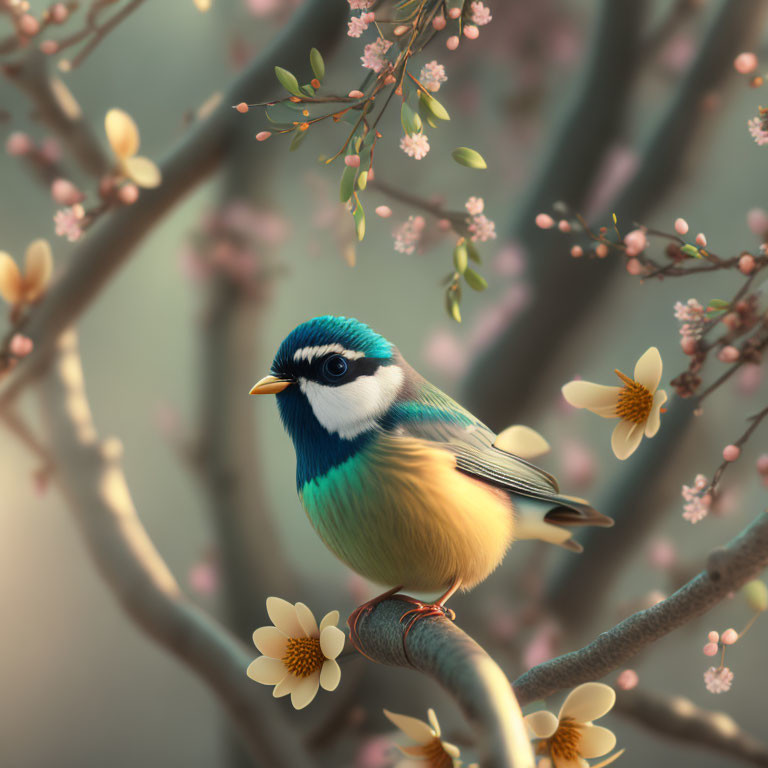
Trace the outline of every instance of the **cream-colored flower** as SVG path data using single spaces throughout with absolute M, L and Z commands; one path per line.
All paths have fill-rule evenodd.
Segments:
M 633 379 L 614 369 L 624 386 L 607 386 L 585 381 L 572 381 L 563 386 L 562 393 L 568 403 L 577 408 L 585 408 L 602 417 L 621 419 L 612 434 L 612 448 L 617 458 L 624 461 L 638 448 L 644 433 L 650 439 L 659 430 L 661 409 L 667 398 L 666 391 L 658 389 L 662 373 L 662 361 L 657 347 L 650 347 L 636 363 Z
M 156 164 L 148 158 L 141 156 L 137 156 L 140 144 L 140 137 L 138 128 L 131 116 L 121 109 L 110 109 L 105 118 L 105 129 L 108 141 L 117 160 L 119 172 L 139 186 L 146 188 L 151 188 L 159 186 L 162 180 L 161 173 Z
M 37 239 L 30 244 L 26 251 L 24 273 L 21 272 L 13 259 L 8 253 L 0 251 L 0 294 L 10 305 L 15 305 L 32 302 L 39 298 L 45 290 L 50 280 L 53 269 L 53 262 L 50 244 L 45 239 Z
M 274 686 L 273 695 L 278 698 L 290 694 L 292 704 L 296 710 L 306 707 L 315 697 L 320 686 L 329 691 L 334 691 L 340 682 L 341 671 L 336 659 L 343 649 L 345 642 L 345 633 L 337 627 L 339 611 L 329 612 L 318 625 L 312 611 L 300 601 L 294 605 L 278 597 L 269 597 L 266 602 L 268 615 L 274 626 L 261 627 L 253 633 L 254 644 L 263 655 L 252 661 L 247 670 L 248 677 L 259 683 Z
M 600 757 L 611 751 L 616 743 L 615 735 L 607 728 L 593 725 L 592 721 L 604 716 L 615 704 L 615 691 L 609 686 L 595 681 L 577 686 L 566 698 L 557 716 L 545 709 L 526 715 L 524 719 L 532 738 L 539 741 L 536 750 L 538 754 L 548 756 L 555 768 L 590 768 L 586 758 Z M 612 762 L 622 754 L 623 750 L 590 767 L 599 768 Z
M 417 744 L 409 746 L 397 746 L 407 759 L 399 761 L 394 768 L 461 768 L 460 751 L 458 747 L 441 739 L 441 729 L 433 708 L 428 710 L 428 723 L 415 718 L 390 712 L 384 708 L 384 715 L 409 738 Z

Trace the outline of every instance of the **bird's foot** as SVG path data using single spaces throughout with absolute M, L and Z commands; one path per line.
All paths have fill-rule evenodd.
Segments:
M 371 661 L 375 661 L 368 656 L 362 649 L 357 628 L 361 617 L 369 615 L 377 605 L 395 595 L 403 586 L 398 586 L 368 601 L 353 611 L 348 618 L 347 623 L 350 630 L 350 641 L 356 650 Z M 398 596 L 398 599 L 404 598 L 410 601 L 413 599 L 406 596 Z
M 426 603 L 410 597 L 397 595 L 398 599 L 407 598 L 407 602 L 412 603 L 415 607 L 401 616 L 400 622 L 406 624 L 405 639 L 412 628 L 417 622 L 425 618 L 434 617 L 445 617 L 454 622 L 456 617 L 454 610 L 439 602 L 433 603 Z

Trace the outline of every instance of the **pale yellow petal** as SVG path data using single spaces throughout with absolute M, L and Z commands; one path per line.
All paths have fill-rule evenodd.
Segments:
M 636 364 L 634 372 L 634 380 L 646 388 L 653 394 L 658 387 L 662 374 L 662 362 L 659 350 L 655 347 L 650 347 L 639 359 Z
M 590 768 L 604 768 L 608 765 L 612 763 L 624 754 L 625 749 L 618 750 L 619 751 L 599 762 L 591 765 Z
M 207 12 L 211 7 L 211 0 L 194 0 L 195 5 L 200 12 Z
M 540 710 L 524 716 L 524 721 L 527 726 L 532 737 L 538 739 L 551 737 L 557 729 L 559 722 L 557 718 L 554 714 L 546 710 Z
M 643 425 L 630 422 L 622 419 L 616 426 L 613 431 L 611 441 L 611 445 L 614 453 L 618 459 L 625 460 L 636 450 L 640 443 L 643 435 Z
M 272 626 L 265 626 L 254 631 L 253 636 L 253 641 L 257 649 L 263 654 L 274 659 L 282 659 L 285 654 L 286 647 L 288 639 L 280 630 Z
M 138 128 L 132 117 L 122 110 L 117 108 L 108 110 L 105 119 L 105 131 L 112 150 L 118 158 L 125 159 L 131 157 L 137 153 L 140 145 L 140 138 Z
M 611 751 L 616 746 L 616 737 L 612 731 L 604 727 L 591 725 L 584 725 L 581 729 L 581 742 L 579 747 L 579 751 L 582 756 L 586 758 L 591 758 L 600 757 Z
M 532 459 L 547 453 L 552 449 L 546 439 L 533 429 L 524 425 L 513 425 L 502 431 L 496 438 L 493 444 L 495 448 L 526 459 Z
M 331 611 L 324 616 L 320 623 L 319 628 L 321 632 L 325 627 L 330 626 L 337 626 L 339 621 L 340 615 L 339 610 Z
M 567 402 L 575 407 L 588 409 L 592 412 L 605 418 L 611 418 L 616 417 L 616 408 L 621 387 L 596 384 L 591 382 L 576 380 L 568 383 L 562 387 L 562 393 Z
M 291 703 L 295 710 L 299 710 L 305 708 L 315 697 L 319 689 L 320 677 L 320 669 L 310 676 L 300 679 L 291 692 Z
M 340 681 L 341 673 L 340 665 L 334 659 L 329 659 L 323 663 L 320 674 L 320 686 L 327 691 L 334 691 L 338 686 Z
M 296 602 L 295 606 L 298 619 L 306 635 L 312 637 L 319 637 L 319 629 L 313 613 L 304 603 Z
M 658 432 L 660 425 L 661 408 L 667 400 L 667 394 L 665 390 L 657 390 L 654 395 L 653 400 L 652 407 L 645 425 L 645 436 L 649 438 L 653 437 Z
M 433 731 L 435 736 L 439 738 L 442 732 L 437 717 L 435 710 L 432 708 L 428 708 L 427 714 L 428 722 Z
M 22 294 L 22 279 L 18 267 L 10 255 L 4 252 L 0 252 L 0 295 L 6 301 L 11 304 L 16 304 L 21 300 Z
M 300 680 L 299 678 L 289 673 L 277 684 L 273 690 L 273 697 L 280 698 L 291 694 L 294 689 L 298 684 Z
M 304 637 L 305 633 L 299 622 L 294 605 L 287 601 L 277 597 L 268 597 L 266 603 L 267 611 L 270 619 L 275 626 L 288 637 Z
M 137 185 L 144 188 L 154 188 L 160 185 L 162 181 L 162 176 L 160 170 L 156 164 L 148 158 L 141 156 L 125 158 L 122 163 L 122 167 L 125 175 Z
M 37 239 L 28 246 L 25 256 L 24 289 L 24 298 L 28 301 L 33 301 L 43 293 L 49 283 L 53 270 L 53 259 L 51 249 L 47 240 Z
M 589 764 L 586 760 L 579 756 L 572 758 L 567 758 L 557 755 L 553 755 L 552 759 L 554 768 L 589 768 Z
M 408 737 L 419 744 L 427 744 L 436 736 L 428 724 L 418 719 L 412 717 L 390 712 L 385 709 L 383 711 L 386 717 Z
M 320 633 L 320 640 L 321 650 L 324 656 L 328 659 L 335 659 L 340 654 L 344 647 L 346 639 L 345 633 L 336 626 L 326 626 Z
M 613 707 L 616 697 L 614 689 L 606 684 L 595 682 L 589 682 L 579 686 L 571 691 L 561 707 L 558 719 L 568 717 L 579 723 L 588 723 L 603 716 Z
M 278 660 L 264 656 L 260 656 L 250 663 L 247 669 L 247 676 L 258 683 L 265 685 L 276 685 L 282 681 L 288 673 L 284 665 Z
M 449 742 L 441 741 L 442 749 L 452 758 L 457 760 L 460 756 L 460 751 L 459 747 Z

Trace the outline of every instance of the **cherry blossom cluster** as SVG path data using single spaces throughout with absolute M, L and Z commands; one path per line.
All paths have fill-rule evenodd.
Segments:
M 698 474 L 695 478 L 692 486 L 682 485 L 682 497 L 685 502 L 683 514 L 683 518 L 694 524 L 700 521 L 708 515 L 712 502 L 712 496 L 709 492 L 710 486 L 709 480 L 702 474 Z
M 754 88 L 762 86 L 764 82 L 764 77 L 755 73 L 759 64 L 758 57 L 752 52 L 741 52 L 734 60 L 733 64 L 735 71 L 742 75 L 749 77 L 749 85 Z M 762 146 L 768 144 L 768 110 L 759 107 L 757 116 L 750 118 L 747 122 L 748 131 L 757 145 Z

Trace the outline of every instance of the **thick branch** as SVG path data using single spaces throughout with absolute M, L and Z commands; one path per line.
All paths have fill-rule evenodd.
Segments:
M 518 698 L 523 705 L 561 690 L 571 688 L 585 682 L 597 680 L 624 664 L 652 643 L 714 607 L 728 595 L 759 574 L 768 564 L 768 512 L 762 512 L 756 520 L 726 547 L 710 553 L 705 570 L 668 598 L 646 610 L 634 614 L 598 637 L 587 646 L 534 667 L 516 680 L 513 686 Z
M 362 650 L 372 659 L 384 664 L 412 668 L 431 676 L 453 696 L 476 731 L 478 745 L 485 755 L 484 768 L 526 768 L 534 765 L 529 740 L 518 703 L 506 677 L 500 668 L 480 646 L 453 623 L 443 618 L 425 618 L 415 624 L 405 640 L 405 626 L 399 620 L 412 605 L 394 598 L 381 603 L 369 614 L 360 619 L 358 629 Z
M 134 507 L 120 461 L 121 448 L 117 441 L 98 439 L 84 391 L 83 375 L 73 332 L 62 335 L 50 373 L 43 379 L 43 402 L 57 458 L 58 478 L 100 573 L 131 619 L 158 643 L 190 667 L 215 692 L 239 730 L 252 755 L 263 764 L 282 768 L 309 767 L 313 764 L 266 692 L 246 677 L 245 670 L 252 657 L 240 642 L 182 594 L 175 580 L 144 529 Z
M 342 0 L 309 0 L 265 52 L 254 61 L 224 94 L 221 105 L 206 119 L 195 125 L 161 165 L 163 183 L 158 189 L 144 190 L 135 205 L 116 210 L 85 238 L 73 254 L 71 266 L 31 316 L 23 332 L 35 341 L 35 351 L 21 362 L 4 380 L 0 392 L 0 408 L 4 407 L 32 377 L 39 375 L 60 331 L 78 317 L 136 246 L 178 201 L 209 175 L 230 151 L 238 131 L 254 132 L 254 123 L 235 112 L 230 105 L 272 93 L 276 87 L 273 68 L 276 63 L 302 73 L 308 69 L 307 53 L 312 45 L 323 50 L 344 30 L 343 17 L 349 6 Z
M 768 767 L 768 748 L 764 743 L 747 733 L 725 712 L 711 711 L 700 708 L 684 697 L 663 695 L 639 690 L 618 693 L 615 711 L 630 718 L 657 733 L 682 741 L 687 745 L 714 750 L 727 757 L 739 759 L 757 766 Z

